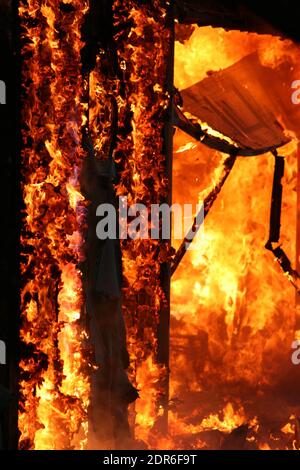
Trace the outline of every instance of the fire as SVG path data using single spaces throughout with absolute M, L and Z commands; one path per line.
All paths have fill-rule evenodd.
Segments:
M 78 266 L 83 259 L 83 240 L 85 209 L 85 202 L 80 190 L 79 176 L 84 155 L 81 147 L 82 127 L 85 121 L 80 53 L 82 47 L 80 30 L 87 7 L 86 0 L 65 1 L 49 0 L 41 4 L 36 0 L 20 3 L 19 12 L 22 27 L 23 83 L 22 119 L 23 131 L 22 173 L 24 205 L 24 222 L 22 236 L 23 255 L 22 272 L 24 283 L 22 294 L 21 336 L 23 345 L 21 368 L 19 427 L 21 433 L 20 449 L 59 449 L 84 448 L 87 436 L 87 410 L 89 399 L 89 383 L 87 365 L 83 345 L 86 335 L 82 321 L 83 296 L 81 271 Z
M 148 442 L 151 446 L 151 431 L 155 424 L 158 417 L 162 415 L 163 411 L 163 407 L 158 405 L 160 398 L 159 392 L 160 390 L 160 379 L 164 376 L 165 372 L 163 368 L 159 368 L 157 361 L 154 361 L 153 355 L 149 355 L 146 360 L 143 361 L 143 365 L 137 368 L 137 372 L 136 379 L 137 387 L 141 392 L 141 400 L 137 403 L 136 410 L 136 418 L 135 423 L 137 436 L 141 441 Z M 144 392 L 145 383 L 147 387 L 147 391 Z
M 83 449 L 87 442 L 87 410 L 89 402 L 89 374 L 83 345 L 87 335 L 84 328 L 82 275 L 78 265 L 85 259 L 83 254 L 86 205 L 79 181 L 84 155 L 81 145 L 83 126 L 88 122 L 93 149 L 100 160 L 111 156 L 118 168 L 117 196 L 126 195 L 129 204 L 142 203 L 148 206 L 166 200 L 170 188 L 167 180 L 164 141 L 164 124 L 168 117 L 170 95 L 166 85 L 171 38 L 168 19 L 169 2 L 162 0 L 141 3 L 136 0 L 114 1 L 115 44 L 119 61 L 119 75 L 102 76 L 100 64 L 105 51 L 99 51 L 96 68 L 90 75 L 88 87 L 81 75 L 81 26 L 88 7 L 87 0 L 46 0 L 41 7 L 37 0 L 20 2 L 19 12 L 23 34 L 23 135 L 22 170 L 24 209 L 22 274 L 24 281 L 22 292 L 22 342 L 19 427 L 21 432 L 20 449 Z M 274 161 L 271 155 L 239 159 L 206 220 L 204 236 L 197 240 L 197 249 L 187 253 L 172 281 L 171 364 L 170 400 L 166 407 L 166 367 L 158 364 L 157 327 L 160 313 L 168 301 L 162 282 L 161 265 L 170 261 L 169 245 L 155 240 L 121 240 L 125 283 L 123 310 L 126 321 L 132 380 L 141 393 L 131 417 L 134 422 L 136 438 L 152 448 L 217 448 L 236 431 L 245 433 L 244 442 L 259 449 L 295 448 L 299 445 L 290 417 L 300 413 L 288 391 L 293 383 L 290 345 L 296 334 L 295 293 L 264 246 L 267 240 Z M 181 90 L 201 80 L 210 72 L 226 68 L 256 50 L 261 63 L 292 81 L 297 78 L 300 49 L 287 39 L 197 26 L 185 44 L 175 43 L 175 86 Z M 206 196 L 222 174 L 226 156 L 208 149 L 177 129 L 174 139 L 173 200 L 180 203 L 194 203 Z M 295 243 L 298 134 L 298 116 L 277 113 L 281 97 L 273 103 L 276 116 L 292 139 L 280 152 L 286 158 L 282 227 L 282 241 L 291 259 L 296 257 Z M 169 434 L 162 437 L 160 425 L 167 408 L 169 412 Z M 289 85 L 286 81 L 284 101 L 289 95 Z M 110 140 L 113 134 L 117 143 L 114 150 Z M 211 134 L 221 136 L 218 132 L 205 126 Z M 89 88 L 89 105 L 85 100 Z
M 231 173 L 205 222 L 204 234 L 197 242 L 196 249 L 187 253 L 177 270 L 172 281 L 171 368 L 171 399 L 169 448 L 219 448 L 216 432 L 227 434 L 242 425 L 257 419 L 256 429 L 247 440 L 252 448 L 294 448 L 288 441 L 285 426 L 291 414 L 299 412 L 288 400 L 289 386 L 293 372 L 290 357 L 290 346 L 295 334 L 296 316 L 294 291 L 264 248 L 268 232 L 274 162 L 271 154 L 257 157 L 238 158 Z M 286 95 L 280 98 L 290 103 L 288 84 L 297 78 L 300 49 L 290 41 L 271 36 L 229 31 L 218 28 L 195 26 L 194 32 L 184 44 L 175 42 L 175 85 L 181 90 L 205 78 L 207 73 L 229 67 L 250 53 L 257 51 L 262 64 L 279 73 L 285 74 Z M 203 199 L 218 179 L 225 157 L 192 140 L 189 136 L 177 130 L 174 139 L 173 202 L 196 202 Z M 290 118 L 279 115 L 274 102 L 274 112 L 293 141 L 278 151 L 285 157 L 286 165 L 283 200 L 281 241 L 291 260 L 295 261 L 296 233 L 296 206 L 297 154 L 299 117 L 295 114 Z M 268 421 L 272 415 L 277 438 L 271 437 Z M 269 84 L 266 93 L 271 92 L 274 85 Z
M 223 412 L 223 416 L 221 419 L 218 414 L 211 414 L 208 418 L 204 418 L 201 423 L 200 426 L 202 430 L 217 429 L 225 433 L 229 433 L 240 426 L 245 423 L 245 418 L 243 414 L 243 410 L 238 413 L 235 412 L 231 403 L 227 403 L 227 404 L 224 408 Z
M 115 1 L 114 8 L 115 27 L 117 32 L 115 36 L 119 60 L 123 76 L 121 81 L 123 97 L 118 99 L 119 126 L 118 143 L 114 154 L 120 173 L 120 180 L 117 185 L 117 195 L 127 195 L 129 205 L 140 202 L 149 207 L 151 203 L 160 203 L 167 194 L 168 189 L 163 148 L 163 128 L 169 100 L 165 83 L 169 45 L 169 31 L 166 27 L 168 2 L 157 0 L 142 4 L 136 0 Z M 123 308 L 127 329 L 127 340 L 131 363 L 130 375 L 133 382 L 140 391 L 140 397 L 135 404 L 135 437 L 149 444 L 162 410 L 159 401 L 162 394 L 161 382 L 166 372 L 157 362 L 157 327 L 160 311 L 166 302 L 165 295 L 161 285 L 161 265 L 168 257 L 167 247 L 158 241 L 150 240 L 122 240 L 122 253 L 125 282 Z
M 293 73 L 297 73 L 297 69 L 296 62 L 299 57 L 298 47 L 290 40 L 280 38 L 275 36 L 252 33 L 243 33 L 237 30 L 227 31 L 221 28 L 205 27 L 200 28 L 195 25 L 195 29 L 188 41 L 183 44 L 177 41 L 175 45 L 176 64 L 175 79 L 175 84 L 179 90 L 186 88 L 205 78 L 208 72 L 221 70 L 232 65 L 248 54 L 257 51 L 263 65 L 270 66 L 275 68 L 291 60 L 290 68 L 292 68 Z

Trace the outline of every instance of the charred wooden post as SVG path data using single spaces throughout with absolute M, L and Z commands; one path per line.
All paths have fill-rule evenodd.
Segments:
M 123 75 L 120 84 L 120 98 L 118 140 L 118 144 L 114 153 L 119 177 L 117 186 L 118 194 L 128 197 L 128 205 L 142 203 L 147 207 L 171 200 L 170 186 L 167 177 L 171 177 L 172 126 L 170 96 L 172 92 L 173 59 L 169 49 L 174 47 L 173 30 L 173 21 L 168 2 L 153 0 L 145 3 L 134 0 L 126 0 L 126 2 L 115 1 L 114 6 L 116 50 Z M 170 243 L 162 240 L 129 240 L 122 240 L 121 245 L 125 279 L 123 306 L 127 327 L 129 354 L 133 359 L 130 370 L 138 388 L 141 388 L 141 398 L 136 403 L 136 438 L 147 441 L 151 432 L 165 429 L 168 397 L 169 302 L 170 278 L 168 263 L 170 254 Z M 143 406 L 146 399 L 150 406 L 145 413 Z
M 170 296 L 171 286 L 171 261 L 166 261 L 162 267 L 162 286 L 165 293 L 166 301 L 160 312 L 158 328 L 158 361 L 165 366 L 166 373 L 163 379 L 162 387 L 163 391 L 161 402 L 163 413 L 161 420 L 161 428 L 162 432 L 167 432 L 168 428 L 169 385 L 169 359 L 170 337 L 170 306 L 171 300 Z M 167 60 L 166 85 L 167 92 L 170 96 L 168 111 L 164 132 L 164 149 L 166 161 L 165 165 L 166 169 L 166 175 L 169 186 L 169 190 L 165 201 L 170 208 L 172 204 L 172 172 L 173 150 L 173 135 L 174 131 L 173 122 L 174 105 L 173 101 L 174 85 L 174 52 L 175 34 L 174 11 L 174 6 L 172 5 L 169 10 L 168 15 L 168 22 L 167 26 L 170 30 L 169 47 L 169 52 Z M 171 254 L 171 240 L 169 240 L 167 249 Z
M 137 393 L 128 380 L 125 370 L 129 366 L 124 322 L 121 311 L 121 296 L 122 274 L 120 244 L 118 240 L 98 240 L 96 234 L 96 210 L 99 205 L 105 203 L 117 205 L 114 185 L 116 178 L 113 155 L 117 134 L 117 107 L 113 90 L 118 80 L 119 71 L 113 37 L 113 17 L 111 1 L 90 1 L 90 9 L 84 28 L 85 47 L 82 54 L 88 101 L 86 132 L 84 138 L 84 142 L 88 155 L 82 177 L 82 185 L 86 196 L 89 201 L 86 248 L 85 279 L 86 308 L 88 320 L 88 328 L 93 357 L 96 368 L 92 373 L 89 418 L 89 447 L 93 448 L 101 446 L 126 448 L 129 444 L 130 436 L 127 413 L 128 404 L 136 399 Z

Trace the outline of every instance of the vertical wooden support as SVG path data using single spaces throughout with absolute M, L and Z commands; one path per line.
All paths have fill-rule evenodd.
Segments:
M 167 432 L 168 426 L 168 413 L 169 391 L 169 359 L 170 337 L 170 329 L 171 277 L 171 263 L 165 263 L 162 267 L 162 287 L 165 293 L 166 299 L 166 303 L 165 307 L 161 309 L 158 330 L 158 359 L 159 363 L 163 364 L 166 370 L 166 374 L 162 386 L 164 393 L 162 397 L 161 404 L 163 408 L 163 413 L 161 421 L 161 432 Z M 164 150 L 166 157 L 166 175 L 169 182 L 169 188 L 168 195 L 165 202 L 170 206 L 172 205 L 172 171 L 173 149 L 173 94 L 174 72 L 174 43 L 175 39 L 174 28 L 174 15 L 173 6 L 170 6 L 169 15 L 170 41 L 170 45 L 167 68 L 167 89 L 170 95 L 170 100 L 167 120 L 164 131 Z M 168 240 L 169 248 L 171 247 L 171 240 Z
M 298 143 L 297 154 L 297 193 L 296 224 L 296 269 L 299 274 L 300 270 L 300 146 Z M 298 310 L 296 320 L 296 329 L 299 330 L 300 328 L 300 296 L 296 291 L 296 306 Z

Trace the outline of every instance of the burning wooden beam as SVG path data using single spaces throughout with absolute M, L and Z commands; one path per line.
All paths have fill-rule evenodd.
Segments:
M 135 0 L 118 1 L 114 2 L 115 40 L 121 72 L 119 86 L 118 142 L 114 155 L 119 175 L 117 187 L 117 195 L 127 195 L 128 204 L 143 203 L 149 208 L 151 204 L 164 202 L 169 197 L 170 157 L 171 150 L 170 89 L 173 74 L 171 52 L 173 46 L 172 23 L 167 2 L 156 0 L 142 4 Z M 130 375 L 140 392 L 140 398 L 136 403 L 136 415 L 135 432 L 138 439 L 148 442 L 151 438 L 151 433 L 160 428 L 161 418 L 165 416 L 168 397 L 168 363 L 169 286 L 170 278 L 167 268 L 162 268 L 169 260 L 170 243 L 158 240 L 139 240 L 123 240 L 121 244 L 125 279 L 123 309 L 126 320 L 129 352 L 131 358 Z
M 83 85 L 80 50 L 82 46 L 80 29 L 87 9 L 86 0 L 75 0 L 72 4 L 54 0 L 42 5 L 35 0 L 30 3 L 20 1 L 19 10 L 22 32 L 22 135 L 23 139 L 22 162 L 22 187 L 25 207 L 22 234 L 22 274 L 23 282 L 22 295 L 21 336 L 23 344 L 21 366 L 19 429 L 21 433 L 20 449 L 61 449 L 82 448 L 86 445 L 87 429 L 87 410 L 89 399 L 89 380 L 83 346 L 85 331 L 83 325 L 83 300 L 82 277 L 79 264 L 83 259 L 83 235 L 85 219 L 85 202 L 81 193 L 79 178 L 84 158 L 81 142 L 84 119 Z

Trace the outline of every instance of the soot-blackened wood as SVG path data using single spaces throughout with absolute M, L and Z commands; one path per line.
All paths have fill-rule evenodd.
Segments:
M 170 338 L 170 311 L 171 269 L 171 263 L 165 263 L 162 267 L 162 285 L 166 298 L 166 305 L 161 309 L 158 330 L 158 361 L 166 367 L 166 373 L 163 385 L 164 394 L 162 398 L 162 405 L 164 409 L 164 413 L 161 420 L 161 432 L 167 432 L 168 426 L 169 387 L 169 360 Z M 166 175 L 169 182 L 169 188 L 168 195 L 165 202 L 171 207 L 172 203 L 172 178 L 173 144 L 173 108 L 174 72 L 174 43 L 175 39 L 174 26 L 174 9 L 171 7 L 169 11 L 169 26 L 171 34 L 170 41 L 170 47 L 167 68 L 167 89 L 171 96 L 168 113 L 168 119 L 165 124 L 164 133 L 164 150 L 166 157 Z M 171 246 L 171 240 L 169 240 L 169 249 Z
M 121 307 L 122 264 L 119 240 L 99 240 L 96 235 L 96 210 L 99 205 L 105 203 L 116 205 L 116 197 L 113 185 L 114 176 L 114 166 L 112 160 L 112 154 L 116 140 L 117 122 L 115 113 L 117 109 L 105 79 L 112 82 L 118 77 L 118 62 L 113 37 L 113 25 L 112 2 L 105 0 L 91 0 L 89 13 L 82 31 L 85 44 L 82 53 L 83 74 L 88 81 L 90 71 L 96 67 L 96 57 L 100 50 L 105 52 L 101 56 L 101 77 L 103 77 L 103 88 L 107 93 L 106 99 L 115 110 L 112 114 L 115 118 L 111 126 L 110 144 L 107 152 L 102 152 L 101 157 L 95 152 L 91 134 L 87 126 L 84 142 L 87 154 L 82 175 L 82 190 L 89 203 L 87 219 L 86 256 L 84 271 L 84 284 L 88 329 L 95 362 L 98 368 L 92 375 L 91 383 L 92 387 L 89 414 L 89 447 L 125 448 L 131 444 L 131 434 L 129 429 L 127 408 L 129 403 L 137 399 L 137 392 L 129 382 L 126 371 L 129 365 L 129 359 L 126 347 L 126 333 Z
M 82 39 L 85 44 L 82 50 L 82 62 L 84 74 L 94 69 L 95 65 L 96 57 L 100 49 L 104 50 L 108 59 L 109 65 L 116 70 L 117 64 L 117 57 L 114 53 L 113 28 L 113 17 L 112 6 L 113 2 L 110 0 L 90 0 L 89 5 L 89 11 L 82 28 Z

